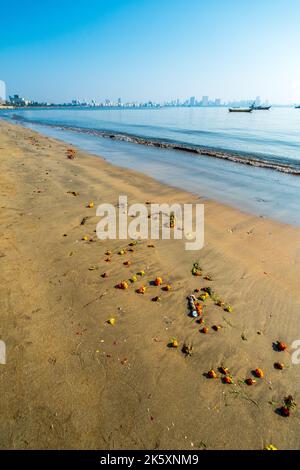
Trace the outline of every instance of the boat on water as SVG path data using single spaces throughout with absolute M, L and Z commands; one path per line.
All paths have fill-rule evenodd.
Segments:
M 296 105 L 295 108 L 296 109 L 300 109 L 300 105 Z
M 251 113 L 253 111 L 253 107 L 246 108 L 238 107 L 232 107 L 234 108 L 229 108 L 229 112 L 246 112 Z
M 251 106 L 242 108 L 243 107 L 233 107 L 229 108 L 229 112 L 251 112 L 254 110 L 269 110 L 271 107 L 271 105 L 255 105 L 255 101 Z
M 257 105 L 259 106 L 254 106 L 253 109 L 256 110 L 269 110 L 271 107 L 271 105 Z
M 253 102 L 251 106 L 247 107 L 231 107 L 229 108 L 229 112 L 244 112 L 251 113 L 253 111 L 255 104 L 255 102 Z

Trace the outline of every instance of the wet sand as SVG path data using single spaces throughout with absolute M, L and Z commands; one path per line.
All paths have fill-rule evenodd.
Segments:
M 74 161 L 66 157 L 67 145 L 27 129 L 0 121 L 0 198 L 1 216 L 0 261 L 0 339 L 6 342 L 8 364 L 0 366 L 0 447 L 4 449 L 62 449 L 77 448 L 100 449 L 259 449 L 270 443 L 281 449 L 300 449 L 300 421 L 297 407 L 287 419 L 276 412 L 284 397 L 290 394 L 299 402 L 300 366 L 291 363 L 292 342 L 300 338 L 300 298 L 299 285 L 300 263 L 300 229 L 251 216 L 230 208 L 163 185 L 139 173 L 115 167 L 100 159 L 78 150 Z M 124 255 L 117 254 L 129 241 L 99 241 L 94 231 L 99 218 L 94 214 L 98 203 L 109 202 L 117 206 L 119 194 L 127 194 L 129 202 L 205 202 L 205 248 L 199 252 L 186 252 L 183 241 L 154 241 L 154 248 L 145 240 Z M 204 323 L 209 329 L 207 334 L 198 332 L 203 326 L 189 316 L 186 299 L 193 291 L 208 286 L 234 310 L 228 313 L 211 299 L 205 301 Z M 123 291 L 113 286 L 143 269 L 146 275 Z M 257 366 L 266 374 L 250 387 L 243 382 Z M 149 284 L 157 275 L 173 287 L 169 293 Z M 221 383 L 220 365 L 228 367 L 234 381 L 232 385 Z M 200 262 L 204 275 L 210 274 L 212 281 L 191 274 L 193 262 Z M 278 339 L 288 344 L 288 351 L 278 352 L 272 346 Z M 194 345 L 192 355 L 187 357 L 180 350 L 184 342 Z M 178 338 L 179 346 L 176 350 L 167 346 L 172 337 Z M 207 379 L 204 374 L 212 368 L 217 372 L 217 379 Z M 144 296 L 134 292 L 141 285 L 148 287 Z M 275 370 L 274 362 L 285 363 L 284 371 Z M 95 209 L 86 208 L 89 200 L 94 200 Z M 117 320 L 113 327 L 106 322 L 111 317 Z M 162 298 L 160 302 L 150 301 L 156 294 Z M 212 328 L 213 324 L 223 326 L 217 333 Z M 92 241 L 81 240 L 86 234 Z M 122 263 L 131 260 L 129 268 Z M 100 277 L 105 271 L 109 277 Z M 81 225 L 83 217 L 89 218 Z

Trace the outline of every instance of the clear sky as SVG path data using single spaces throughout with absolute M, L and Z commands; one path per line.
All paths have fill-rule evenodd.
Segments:
M 42 0 L 0 0 L 0 79 L 5 80 L 8 93 L 17 93 L 31 99 L 54 101 L 66 101 L 73 98 L 102 100 L 106 98 L 128 100 L 159 100 L 207 95 L 228 100 L 234 98 L 251 98 L 258 95 L 273 102 L 300 102 L 300 0 Z

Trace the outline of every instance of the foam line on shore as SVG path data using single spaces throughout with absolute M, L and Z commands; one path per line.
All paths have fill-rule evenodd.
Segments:
M 167 139 L 149 138 L 139 136 L 132 134 L 113 131 L 86 128 L 56 123 L 50 123 L 38 120 L 28 119 L 14 113 L 12 117 L 13 120 L 20 122 L 36 124 L 54 128 L 106 138 L 114 140 L 132 143 L 152 147 L 192 153 L 201 156 L 211 157 L 251 166 L 269 169 L 298 176 L 300 173 L 300 165 L 294 165 L 287 163 L 282 163 L 265 158 L 251 155 L 244 153 L 206 147 L 173 141 Z

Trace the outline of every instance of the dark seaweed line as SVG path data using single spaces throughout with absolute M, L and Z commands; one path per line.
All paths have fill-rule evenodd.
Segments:
M 22 121 L 70 131 L 108 138 L 114 140 L 133 143 L 146 146 L 187 152 L 203 156 L 211 157 L 251 166 L 269 169 L 293 175 L 300 175 L 300 166 L 292 166 L 287 164 L 274 162 L 264 159 L 251 156 L 240 157 L 237 153 L 197 146 L 175 143 L 171 141 L 156 139 L 149 139 L 129 134 L 98 130 L 66 125 L 46 123 L 36 120 L 28 120 L 18 115 L 14 115 L 13 118 L 18 121 Z

